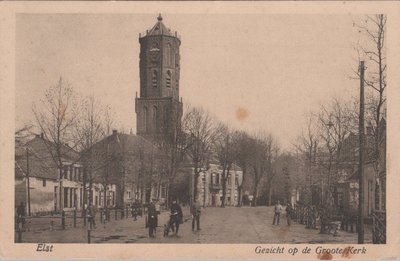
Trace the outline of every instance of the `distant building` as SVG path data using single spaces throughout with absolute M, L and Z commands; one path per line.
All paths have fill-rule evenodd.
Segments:
M 199 201 L 201 205 L 206 206 L 215 206 L 213 207 L 221 206 L 222 202 L 223 191 L 222 184 L 222 170 L 219 164 L 215 163 L 211 163 L 208 170 L 200 172 L 197 189 L 197 193 L 196 197 Z M 239 191 L 238 189 L 243 180 L 243 174 L 241 169 L 237 166 L 233 165 L 227 176 L 225 202 L 225 206 L 237 206 L 239 202 Z M 191 178 L 192 176 L 192 195 L 193 193 L 194 175 L 194 171 L 192 168 Z

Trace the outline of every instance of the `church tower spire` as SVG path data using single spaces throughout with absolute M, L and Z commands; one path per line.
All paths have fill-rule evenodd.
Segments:
M 140 61 L 139 65 L 140 71 L 140 93 L 136 100 L 135 108 L 137 116 L 137 134 L 150 138 L 157 136 L 163 136 L 174 133 L 176 124 L 180 124 L 182 113 L 182 104 L 179 100 L 180 59 L 179 48 L 181 43 L 180 38 L 177 33 L 172 31 L 163 24 L 163 17 L 159 14 L 155 25 L 143 35 L 139 35 L 140 51 Z

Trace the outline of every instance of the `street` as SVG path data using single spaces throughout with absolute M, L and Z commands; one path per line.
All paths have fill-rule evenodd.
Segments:
M 97 227 L 91 231 L 91 243 L 188 243 L 192 244 L 199 243 L 287 243 L 291 244 L 302 243 L 357 243 L 357 234 L 341 231 L 337 237 L 330 234 L 319 234 L 319 230 L 311 229 L 306 229 L 305 226 L 292 221 L 292 226 L 287 226 L 285 214 L 281 216 L 280 226 L 272 225 L 273 215 L 273 207 L 248 207 L 236 208 L 238 207 L 214 208 L 210 207 L 202 209 L 201 222 L 201 231 L 191 231 L 191 220 L 188 208 L 184 208 L 184 223 L 180 227 L 178 236 L 171 235 L 167 237 L 163 237 L 163 225 L 167 222 L 168 216 L 167 212 L 160 213 L 156 238 L 148 238 L 148 229 L 145 229 L 145 217 L 139 217 L 137 221 L 133 221 L 132 217 L 112 221 L 105 224 L 97 224 Z M 22 238 L 22 242 L 39 243 L 87 243 L 88 239 L 88 231 L 81 225 L 76 228 L 69 227 L 65 230 L 56 229 L 52 231 L 48 230 L 35 230 L 33 226 L 28 232 L 24 232 Z M 366 228 L 365 243 L 372 242 L 370 229 Z

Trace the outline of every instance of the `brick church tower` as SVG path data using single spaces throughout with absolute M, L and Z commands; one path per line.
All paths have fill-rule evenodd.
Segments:
M 139 35 L 140 51 L 140 96 L 136 98 L 135 109 L 137 117 L 137 134 L 151 140 L 162 138 L 173 137 L 176 132 L 176 127 L 181 123 L 182 111 L 182 102 L 179 97 L 180 61 L 179 49 L 181 42 L 176 32 L 173 32 L 164 25 L 160 14 L 157 19 L 157 22 L 151 30 L 147 30 L 145 35 Z

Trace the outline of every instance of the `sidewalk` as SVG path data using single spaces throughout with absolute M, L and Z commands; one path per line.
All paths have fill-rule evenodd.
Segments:
M 110 222 L 103 224 L 100 223 L 100 218 L 96 218 L 96 228 L 90 231 L 91 238 L 90 239 L 91 243 L 134 243 L 141 239 L 148 238 L 148 230 L 145 226 L 145 214 L 142 217 L 138 216 L 136 221 L 134 221 L 130 213 L 128 218 L 114 220 L 114 216 L 112 213 Z M 60 219 L 58 218 L 54 218 L 54 222 L 58 224 L 56 230 L 51 230 L 47 227 L 42 225 L 39 227 L 31 227 L 29 231 L 23 232 L 22 237 L 22 243 L 88 243 L 88 231 L 87 226 L 83 227 L 82 220 L 75 229 L 69 221 L 68 225 L 64 231 L 59 227 Z M 163 237 L 163 226 L 169 219 L 169 212 L 163 211 L 158 217 L 157 237 Z M 183 208 L 184 220 L 188 221 L 190 218 L 189 208 Z M 17 237 L 17 233 L 15 233 L 15 240 Z

